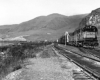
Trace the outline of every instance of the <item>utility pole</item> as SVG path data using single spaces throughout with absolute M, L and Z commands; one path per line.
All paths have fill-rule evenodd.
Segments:
M 57 42 L 58 44 L 58 40 L 57 38 Z
M 65 33 L 65 47 L 66 45 L 66 31 Z
M 68 37 L 69 35 L 67 31 L 65 33 L 65 45 L 66 47 L 66 42 L 69 42 L 69 38 Z

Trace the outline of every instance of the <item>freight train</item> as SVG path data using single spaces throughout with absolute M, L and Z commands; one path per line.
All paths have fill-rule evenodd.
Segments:
M 97 38 L 98 30 L 96 26 L 86 25 L 85 26 L 81 28 L 77 28 L 74 32 L 70 33 L 68 33 L 64 35 L 58 39 L 58 43 L 62 44 L 66 44 L 74 46 L 88 47 L 93 48 L 98 46 L 99 44 Z

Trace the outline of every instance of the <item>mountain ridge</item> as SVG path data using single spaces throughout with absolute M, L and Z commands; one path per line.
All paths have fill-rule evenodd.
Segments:
M 55 13 L 53 14 L 51 14 L 47 16 L 39 16 L 35 18 L 28 21 L 23 22 L 19 24 L 8 25 L 0 26 L 0 31 L 1 37 L 6 38 L 6 36 L 10 37 L 14 37 L 23 35 L 27 35 L 31 36 L 31 34 L 33 38 L 38 37 L 39 40 L 39 37 L 43 36 L 45 40 L 47 37 L 47 35 L 46 35 L 49 31 L 52 35 L 53 36 L 49 38 L 52 38 L 54 35 L 56 39 L 57 37 L 55 36 L 59 36 L 58 37 L 63 34 L 66 30 L 70 31 L 74 31 L 77 26 L 78 28 L 78 25 L 82 18 L 88 14 L 77 15 L 69 16 L 67 16 Z M 34 34 L 35 36 L 35 37 L 33 36 Z

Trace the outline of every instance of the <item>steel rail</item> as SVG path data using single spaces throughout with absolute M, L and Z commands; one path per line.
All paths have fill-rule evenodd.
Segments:
M 100 60 L 100 52 L 98 52 L 94 50 L 87 49 L 83 48 L 80 48 L 78 49 L 85 53 L 93 55 L 95 57 L 99 58 Z
M 62 54 L 64 56 L 77 65 L 90 74 L 94 77 L 98 79 L 100 79 L 100 74 L 99 74 L 95 71 L 92 70 L 92 69 L 82 65 L 71 58 L 67 56 L 69 55 L 65 55 L 64 53 L 59 53 Z M 65 50 L 60 48 L 62 50 L 66 53 L 66 51 Z M 56 46 L 56 48 L 57 48 L 57 47 Z M 67 51 L 67 53 L 68 53 L 68 52 Z
M 100 59 L 97 57 L 95 55 L 93 59 L 93 57 L 90 57 L 94 55 L 89 56 L 91 55 L 87 54 L 83 54 L 71 51 L 68 50 L 64 48 L 60 47 L 61 49 L 66 50 L 69 52 L 71 52 L 71 53 L 79 55 L 90 59 L 95 60 L 95 61 L 100 62 Z

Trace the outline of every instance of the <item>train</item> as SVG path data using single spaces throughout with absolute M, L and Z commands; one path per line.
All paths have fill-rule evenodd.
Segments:
M 62 44 L 75 46 L 80 47 L 94 48 L 98 46 L 99 45 L 97 37 L 98 33 L 98 30 L 96 26 L 88 25 L 83 26 L 85 27 L 78 28 L 73 32 L 67 33 L 69 32 L 65 33 L 66 34 L 62 36 L 58 39 L 58 43 Z

